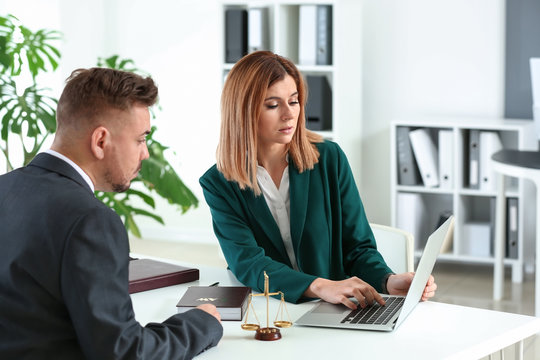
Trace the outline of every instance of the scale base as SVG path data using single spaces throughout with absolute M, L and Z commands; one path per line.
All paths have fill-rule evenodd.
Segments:
M 272 341 L 281 339 L 281 334 L 279 329 L 271 327 L 267 327 L 263 328 L 259 328 L 257 331 L 256 329 L 255 339 L 265 341 Z

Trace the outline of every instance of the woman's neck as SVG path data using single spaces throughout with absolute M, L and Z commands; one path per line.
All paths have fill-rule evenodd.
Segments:
M 284 171 L 288 165 L 286 148 L 283 146 L 276 147 L 278 146 L 267 149 L 258 149 L 258 156 L 257 160 L 259 165 L 265 168 L 270 175 L 273 181 L 277 188 L 279 188 L 282 176 Z

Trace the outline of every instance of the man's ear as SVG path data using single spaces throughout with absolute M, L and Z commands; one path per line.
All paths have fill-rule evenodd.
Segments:
M 102 160 L 105 156 L 105 149 L 109 144 L 111 140 L 111 135 L 107 128 L 102 126 L 98 126 L 92 133 L 91 140 L 91 149 L 92 153 L 97 159 Z

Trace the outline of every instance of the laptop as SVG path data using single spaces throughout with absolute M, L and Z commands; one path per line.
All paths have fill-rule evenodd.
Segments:
M 450 216 L 442 225 L 429 236 L 410 288 L 406 296 L 397 296 L 381 294 L 386 301 L 386 305 L 382 306 L 376 303 L 363 309 L 352 310 L 341 304 L 333 304 L 321 301 L 296 321 L 296 325 L 322 327 L 385 331 L 393 331 L 403 322 L 419 302 L 426 284 L 433 269 L 437 257 L 445 240 L 452 236 L 454 221 L 454 216 Z

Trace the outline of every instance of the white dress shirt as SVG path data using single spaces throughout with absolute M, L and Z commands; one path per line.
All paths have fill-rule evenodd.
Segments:
M 278 226 L 286 250 L 294 270 L 299 270 L 295 256 L 291 237 L 290 224 L 290 205 L 289 182 L 289 178 L 288 165 L 285 169 L 282 176 L 279 188 L 277 188 L 267 170 L 261 166 L 257 166 L 257 178 L 259 186 L 263 194 L 270 211 Z

